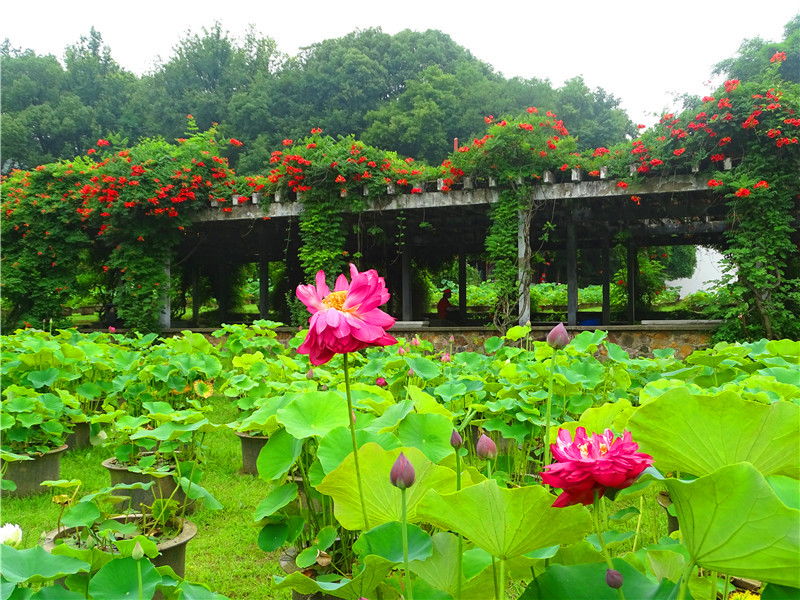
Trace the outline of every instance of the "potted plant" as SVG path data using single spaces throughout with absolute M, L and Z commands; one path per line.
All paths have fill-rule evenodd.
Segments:
M 66 490 L 74 488 L 73 493 L 56 496 L 64 508 L 59 516 L 59 528 L 46 534 L 41 545 L 26 549 L 17 549 L 15 544 L 0 544 L 4 596 L 11 591 L 13 596 L 29 597 L 32 584 L 40 588 L 35 597 L 105 600 L 121 598 L 160 598 L 199 597 L 222 600 L 223 596 L 209 592 L 204 586 L 187 582 L 183 577 L 185 545 L 197 531 L 185 519 L 177 536 L 170 538 L 168 531 L 159 541 L 146 536 L 143 527 L 154 522 L 128 515 L 114 514 L 115 508 L 127 499 L 119 495 L 128 491 L 126 486 L 108 487 L 75 501 L 81 483 L 74 480 L 48 482 L 54 487 Z M 74 523 L 67 528 L 66 522 Z
M 0 418 L 0 430 L 2 434 L 2 490 L 10 496 L 23 496 L 45 492 L 46 488 L 40 487 L 43 480 L 59 478 L 61 453 L 67 448 L 65 440 L 70 431 L 70 415 L 80 411 L 77 402 L 67 394 L 40 393 L 34 389 L 14 384 L 5 388 L 2 393 L 2 414 Z
M 112 419 L 112 434 L 109 439 L 111 445 L 115 446 L 114 456 L 101 463 L 109 471 L 112 485 L 122 483 L 153 482 L 152 488 L 132 491 L 132 502 L 135 507 L 141 505 L 150 506 L 155 501 L 173 498 L 189 510 L 193 508 L 194 500 L 203 498 L 208 508 L 221 508 L 218 502 L 199 483 L 203 473 L 198 466 L 202 458 L 205 433 L 218 427 L 207 419 L 201 411 L 193 409 L 175 411 L 166 402 L 144 402 L 142 407 L 146 414 L 136 417 L 115 410 L 116 419 Z

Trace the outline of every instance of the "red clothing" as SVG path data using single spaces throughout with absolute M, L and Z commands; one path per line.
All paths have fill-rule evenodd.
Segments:
M 438 317 L 443 320 L 446 320 L 448 315 L 448 310 L 452 305 L 447 297 L 442 297 L 437 305 L 437 309 Z

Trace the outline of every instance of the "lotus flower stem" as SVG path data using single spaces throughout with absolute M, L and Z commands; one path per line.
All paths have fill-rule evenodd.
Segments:
M 495 600 L 501 600 L 497 576 L 497 569 L 496 558 L 492 555 L 492 575 L 495 593 Z
M 677 600 L 683 600 L 686 598 L 686 594 L 688 587 L 688 583 L 694 568 L 694 562 L 690 560 L 681 576 L 679 590 Z
M 413 594 L 411 577 L 411 573 L 409 568 L 408 551 L 407 515 L 406 488 L 402 486 L 401 491 L 402 532 L 403 557 L 404 561 L 404 569 L 409 600 L 413 600 Z
M 369 530 L 370 526 L 364 499 L 363 488 L 360 468 L 358 456 L 358 447 L 355 430 L 355 423 L 352 416 L 354 413 L 352 404 L 349 374 L 348 353 L 344 353 L 343 358 L 344 374 L 347 404 L 348 408 L 348 419 L 350 423 L 350 430 L 352 443 L 354 454 L 354 463 L 360 501 L 365 528 L 365 530 Z
M 632 552 L 635 552 L 636 550 L 640 532 L 643 514 L 644 504 L 644 496 L 640 496 L 639 503 L 639 514 L 637 520 L 637 524 L 633 543 Z
M 552 400 L 554 380 L 557 349 L 553 347 L 550 369 L 550 373 L 548 389 L 548 396 L 547 400 L 545 424 L 543 434 L 544 457 L 543 468 L 550 464 L 551 457 L 550 446 L 550 438 L 549 433 L 551 418 L 551 414 Z M 549 490 L 549 485 L 545 487 Z
M 609 570 L 615 570 L 610 554 L 602 536 L 599 517 L 600 509 L 600 500 L 599 491 L 595 488 L 594 493 L 593 515 L 595 532 L 597 536 L 606 562 Z M 620 600 L 626 600 L 621 586 L 617 590 Z
M 499 587 L 501 595 L 500 598 L 503 600 L 505 600 L 505 561 L 502 557 L 499 560 Z
M 138 586 L 138 592 L 139 600 L 143 600 L 143 585 L 141 569 L 141 559 L 136 561 L 137 566 Z
M 463 561 L 463 537 L 459 532 L 458 539 L 457 572 L 456 573 L 457 581 L 456 600 L 461 600 L 462 577 Z M 461 491 L 461 463 L 460 448 L 456 448 L 456 473 L 457 477 L 456 481 L 457 487 L 457 491 Z

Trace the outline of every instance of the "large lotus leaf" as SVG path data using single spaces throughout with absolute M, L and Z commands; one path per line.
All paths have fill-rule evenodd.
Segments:
M 414 400 L 408 399 L 389 406 L 378 418 L 371 421 L 365 428 L 368 432 L 385 433 L 393 431 L 398 427 L 401 420 L 414 409 Z
M 457 559 L 459 548 L 457 536 L 446 532 L 438 532 L 432 536 L 433 549 L 431 557 L 421 562 L 414 562 L 409 565 L 411 571 L 434 588 L 447 592 L 453 598 L 457 598 Z M 492 572 L 490 562 L 470 578 L 465 578 L 462 573 L 461 600 L 485 600 L 488 590 L 492 589 Z
M 340 427 L 330 431 L 320 441 L 317 451 L 317 456 L 326 475 L 340 465 L 347 455 L 352 453 L 352 440 L 349 427 Z M 376 443 L 388 451 L 401 445 L 397 437 L 390 433 L 379 433 L 362 429 L 356 431 L 356 440 L 359 448 L 370 441 Z
M 200 420 L 192 423 L 182 423 L 166 422 L 152 430 L 140 430 L 131 435 L 131 439 L 156 439 L 162 441 L 174 441 L 189 432 L 205 432 L 212 431 L 220 427 L 204 418 Z
M 406 388 L 409 398 L 414 399 L 414 405 L 417 412 L 421 414 L 432 413 L 440 414 L 452 420 L 452 413 L 448 410 L 432 396 L 414 385 L 410 385 Z M 437 387 L 435 391 L 446 402 L 458 395 L 463 395 L 467 390 L 466 386 L 462 383 L 456 383 L 448 382 Z
M 608 567 L 604 562 L 566 566 L 555 564 L 548 567 L 544 573 L 531 582 L 518 600 L 617 600 L 619 596 L 617 590 L 606 585 L 605 578 Z M 618 558 L 613 560 L 614 567 L 623 575 L 624 581 L 622 588 L 626 598 L 641 600 L 669 600 L 677 597 L 678 585 L 666 579 L 657 584 L 624 560 Z
M 402 450 L 414 468 L 416 476 L 415 482 L 406 492 L 408 522 L 415 523 L 422 519 L 417 514 L 417 505 L 428 490 L 435 489 L 443 493 L 456 491 L 456 474 L 450 469 L 434 464 L 417 448 L 385 450 L 375 443 L 367 443 L 359 449 L 359 463 L 363 479 L 365 503 L 370 526 L 375 527 L 387 522 L 401 520 L 401 491 L 391 484 L 389 476 L 392 466 Z M 335 515 L 340 524 L 347 529 L 354 530 L 365 529 L 354 464 L 354 456 L 352 452 L 336 469 L 327 475 L 317 489 L 333 498 Z
M 0 544 L 0 562 L 2 562 L 2 575 L 5 580 L 12 582 L 41 583 L 79 572 L 88 572 L 90 565 L 83 561 L 73 557 L 53 555 L 47 552 L 40 546 L 22 550 L 17 550 L 6 544 Z
M 373 597 L 373 592 L 378 585 L 382 583 L 396 564 L 375 555 L 365 557 L 363 569 L 351 579 L 343 578 L 338 582 L 328 582 L 316 581 L 304 575 L 299 571 L 293 573 L 284 578 L 274 577 L 277 588 L 290 588 L 301 594 L 308 595 L 320 593 L 329 595 L 348 600 L 356 600 Z
M 411 412 L 403 420 L 399 426 L 397 433 L 402 445 L 408 447 L 414 447 L 420 450 L 432 461 L 437 463 L 454 451 L 450 443 L 453 427 L 451 420 L 441 414 L 422 414 Z
M 402 523 L 394 521 L 380 525 L 362 533 L 353 545 L 353 549 L 360 558 L 364 558 L 369 555 L 376 555 L 393 562 L 400 563 L 404 562 L 402 540 Z M 422 561 L 431 556 L 432 552 L 432 543 L 431 536 L 420 528 L 408 523 L 407 527 L 408 561 Z
M 295 438 L 282 429 L 269 437 L 268 441 L 260 451 L 257 460 L 257 469 L 260 478 L 266 481 L 271 481 L 284 476 L 292 466 L 302 450 L 303 440 Z
M 162 579 L 149 560 L 143 559 L 138 561 L 130 557 L 126 557 L 111 561 L 104 565 L 90 581 L 88 591 L 92 598 L 96 600 L 118 600 L 122 598 L 152 598 L 157 585 L 161 583 Z
M 800 586 L 800 510 L 789 508 L 782 502 L 760 472 L 750 463 L 724 466 L 711 474 L 692 481 L 669 479 L 664 481 L 669 491 L 680 525 L 682 539 L 694 562 L 704 568 L 737 576 L 794 587 Z
M 587 510 L 582 506 L 577 505 L 561 508 L 552 508 L 553 496 L 540 486 L 532 486 L 510 489 L 500 488 L 495 480 L 488 480 L 449 494 L 443 494 L 434 489 L 424 497 L 417 510 L 418 517 L 442 529 L 455 531 L 496 557 L 508 560 L 540 548 L 578 541 L 591 531 L 591 519 Z
M 298 493 L 298 486 L 294 483 L 288 483 L 273 489 L 264 500 L 259 503 L 254 516 L 254 520 L 258 522 L 267 517 L 272 515 L 295 499 Z
M 654 456 L 656 466 L 663 472 L 679 471 L 699 476 L 707 475 L 722 466 L 743 462 L 750 462 L 764 475 L 778 474 L 800 479 L 800 467 L 797 459 L 800 435 L 800 406 L 791 403 L 779 402 L 769 405 L 743 400 L 736 394 L 727 392 L 714 396 L 693 395 L 684 389 L 675 389 L 637 410 L 628 421 L 628 426 L 641 451 Z
M 289 434 L 298 439 L 308 438 L 313 436 L 322 437 L 335 427 L 345 427 L 349 425 L 347 405 L 346 399 L 336 392 L 310 392 L 297 396 L 292 403 L 277 411 L 277 418 Z
M 416 356 L 412 357 L 406 356 L 405 360 L 409 367 L 413 370 L 415 375 L 427 381 L 436 378 L 441 374 L 439 365 L 427 358 L 420 356 Z

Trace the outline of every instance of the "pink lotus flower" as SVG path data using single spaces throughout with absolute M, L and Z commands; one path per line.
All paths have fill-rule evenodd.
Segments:
M 297 351 L 301 354 L 308 354 L 312 365 L 326 364 L 334 355 L 357 351 L 369 346 L 385 346 L 395 344 L 396 339 L 384 331 L 395 324 L 395 319 L 376 307 L 386 303 L 390 297 L 383 278 L 374 270 L 359 273 L 355 265 L 350 264 L 351 282 L 343 275 L 338 276 L 333 293 L 327 286 L 324 271 L 319 271 L 316 276 L 316 285 L 298 285 L 296 295 L 306 306 L 311 314 L 308 335 Z
M 388 384 L 387 380 L 383 377 L 378 377 L 375 382 L 376 385 L 380 387 L 386 387 Z
M 569 336 L 567 330 L 561 322 L 553 328 L 547 335 L 546 340 L 549 346 L 556 349 L 563 349 L 569 344 Z
M 653 458 L 646 454 L 638 452 L 638 444 L 632 441 L 630 432 L 625 432 L 622 438 L 614 438 L 612 430 L 606 429 L 602 435 L 596 433 L 588 438 L 584 427 L 578 427 L 573 441 L 568 430 L 560 429 L 556 444 L 551 445 L 553 456 L 557 462 L 545 467 L 546 471 L 541 474 L 543 483 L 563 490 L 552 506 L 559 507 L 575 504 L 591 504 L 594 499 L 594 491 L 598 490 L 599 496 L 603 496 L 607 488 L 621 489 L 630 486 L 646 467 L 653 463 Z

